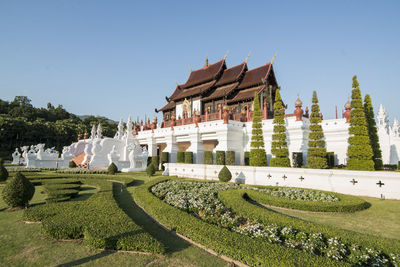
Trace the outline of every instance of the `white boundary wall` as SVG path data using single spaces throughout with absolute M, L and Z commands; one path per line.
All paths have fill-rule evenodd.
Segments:
M 383 197 L 387 199 L 400 199 L 400 172 L 379 172 L 357 171 L 330 169 L 326 170 L 298 168 L 261 167 L 241 166 L 227 166 L 232 174 L 232 181 L 235 181 L 251 185 L 263 185 L 282 186 L 306 188 L 323 190 L 353 195 L 366 196 L 379 198 Z M 222 165 L 189 164 L 173 163 L 166 163 L 164 165 L 169 176 L 174 176 L 201 179 L 210 180 L 218 180 L 218 173 L 222 169 Z M 379 180 L 384 185 L 378 186 Z M 358 181 L 353 185 L 352 180 Z M 286 176 L 285 180 L 282 176 Z M 269 179 L 268 175 L 272 176 Z M 305 179 L 298 179 L 301 177 Z

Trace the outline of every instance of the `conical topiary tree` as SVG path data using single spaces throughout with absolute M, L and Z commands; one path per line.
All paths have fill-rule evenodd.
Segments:
M 368 133 L 367 123 L 366 121 L 363 103 L 362 102 L 361 93 L 357 79 L 357 76 L 353 76 L 353 84 L 350 119 L 349 134 L 350 136 L 348 140 L 349 146 L 348 144 L 347 155 L 348 158 L 347 163 L 347 168 L 351 170 L 363 170 L 370 171 L 374 170 L 374 163 L 372 159 L 373 154 Z
M 149 164 L 146 169 L 146 172 L 148 176 L 149 177 L 154 175 L 156 171 L 156 169 L 154 165 L 155 164 Z
M 0 159 L 0 182 L 2 181 L 6 181 L 9 175 L 8 171 L 7 170 L 4 166 L 4 162 L 3 159 Z
M 320 109 L 318 103 L 318 99 L 316 91 L 313 91 L 312 104 L 310 120 L 310 132 L 308 138 L 308 145 L 307 168 L 322 169 L 328 168 L 326 154 L 327 156 L 326 147 L 326 143 L 325 143 L 323 130 L 321 124 L 320 124 L 322 120 L 320 114 Z
M 231 180 L 232 176 L 231 172 L 229 170 L 225 165 L 221 170 L 218 175 L 219 180 L 222 182 L 229 182 Z
M 251 146 L 249 162 L 250 166 L 267 166 L 267 162 L 266 153 L 264 147 L 264 143 L 261 119 L 261 114 L 259 100 L 257 93 L 255 91 L 254 96 L 254 108 L 252 125 L 252 129 Z
M 107 172 L 109 173 L 107 174 L 115 175 L 118 171 L 118 167 L 112 162 L 108 167 Z
M 290 162 L 287 143 L 286 138 L 286 129 L 284 117 L 284 113 L 282 101 L 280 94 L 280 90 L 278 88 L 275 95 L 274 114 L 274 118 L 273 122 L 274 126 L 273 131 L 271 147 L 271 152 L 274 157 L 270 160 L 270 166 L 283 167 L 290 167 Z
M 11 207 L 26 206 L 32 198 L 34 194 L 35 190 L 34 186 L 32 184 L 24 175 L 19 172 L 17 172 L 15 176 L 9 180 L 4 188 L 2 193 L 4 202 Z
M 366 94 L 364 100 L 364 110 L 367 124 L 368 132 L 370 140 L 370 144 L 372 149 L 373 154 L 372 159 L 374 162 L 374 166 L 375 170 L 383 170 L 382 153 L 380 147 L 375 118 L 374 117 L 374 113 L 371 98 L 369 94 Z

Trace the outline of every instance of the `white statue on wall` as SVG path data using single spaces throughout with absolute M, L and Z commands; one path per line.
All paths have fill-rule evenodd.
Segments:
M 123 131 L 124 127 L 122 118 L 121 118 L 117 128 L 117 131 L 114 137 L 116 139 L 121 140 L 123 136 Z
M 147 166 L 148 153 L 146 148 L 142 149 L 139 143 L 135 140 L 136 142 L 133 143 L 128 145 L 128 151 L 130 151 L 128 156 L 130 163 L 130 168 L 125 168 L 120 171 L 125 172 L 145 171 L 145 170 Z
M 102 128 L 100 123 L 99 123 L 97 128 L 96 137 L 100 139 L 101 138 L 103 137 L 102 132 Z
M 90 139 L 94 139 L 96 136 L 96 129 L 95 125 L 93 125 L 91 130 L 91 134 Z
M 13 153 L 12 152 L 12 157 L 13 159 L 12 164 L 20 164 L 20 159 L 21 155 L 17 147 Z

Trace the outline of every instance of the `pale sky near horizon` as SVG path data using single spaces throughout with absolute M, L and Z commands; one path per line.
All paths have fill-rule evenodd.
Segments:
M 155 115 L 154 109 L 166 105 L 165 96 L 169 96 L 175 88 L 175 82 L 184 83 L 189 76 L 190 68 L 197 69 L 203 66 L 207 55 L 211 63 L 221 60 L 228 49 L 227 66 L 239 65 L 251 51 L 248 65 L 250 69 L 265 64 L 277 53 L 274 68 L 284 102 L 288 104 L 288 112 L 294 111 L 294 101 L 299 93 L 304 105 L 310 106 L 312 91 L 317 90 L 324 118 L 334 118 L 337 104 L 339 116 L 348 97 L 351 93 L 352 76 L 357 74 L 363 95 L 370 93 L 376 113 L 380 104 L 384 105 L 393 121 L 394 116 L 400 119 L 400 1 L 176 1 L 65 1 L 24 1 L 2 0 L 0 4 L 0 99 L 11 101 L 16 95 L 27 95 L 34 106 L 45 107 L 49 101 L 54 105 L 62 104 L 68 111 L 80 115 L 102 115 L 114 120 L 125 119 L 130 115 L 134 118 Z

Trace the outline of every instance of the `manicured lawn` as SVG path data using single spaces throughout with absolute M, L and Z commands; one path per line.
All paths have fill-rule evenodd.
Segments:
M 99 249 L 95 249 L 85 245 L 82 240 L 66 241 L 60 241 L 49 238 L 42 233 L 40 224 L 25 224 L 22 220 L 23 210 L 11 211 L 6 211 L 6 205 L 0 196 L 0 242 L 2 246 L 0 253 L 0 265 L 9 266 L 53 266 L 57 265 L 114 266 L 227 266 L 228 263 L 189 243 L 164 230 L 152 221 L 134 202 L 136 187 L 153 180 L 158 177 L 148 178 L 144 173 L 126 174 L 120 174 L 113 176 L 102 174 L 68 174 L 45 171 L 47 172 L 28 173 L 24 174 L 31 179 L 44 178 L 48 179 L 57 178 L 97 178 L 121 182 L 120 191 L 115 197 L 120 208 L 137 224 L 141 226 L 154 237 L 166 246 L 167 253 L 162 255 L 127 252 L 106 251 Z M 274 211 L 308 221 L 334 226 L 340 228 L 373 235 L 400 240 L 400 201 L 388 200 L 381 200 L 373 198 L 362 198 L 371 203 L 371 207 L 365 210 L 352 213 L 315 212 L 291 210 L 282 208 L 268 207 Z M 84 201 L 97 192 L 98 188 L 83 185 L 78 197 L 71 201 Z M 45 203 L 46 194 L 43 186 L 37 186 L 31 205 L 40 205 Z M 5 185 L 0 184 L 0 193 Z
M 331 225 L 342 229 L 351 230 L 361 233 L 366 233 L 378 236 L 400 240 L 400 200 L 382 200 L 374 198 L 362 197 L 362 198 L 370 203 L 371 207 L 365 210 L 351 213 L 309 212 L 278 208 L 274 208 L 268 207 L 278 212 L 306 220 L 308 221 Z
M 116 201 L 137 224 L 142 224 L 148 232 L 167 246 L 167 253 L 163 255 L 154 255 L 125 252 L 106 251 L 85 246 L 81 240 L 73 241 L 59 241 L 51 239 L 42 234 L 40 224 L 26 224 L 22 222 L 22 210 L 10 212 L 6 211 L 0 211 L 0 242 L 2 246 L 0 253 L 0 265 L 9 266 L 45 266 L 66 265 L 105 266 L 227 266 L 226 262 L 183 240 L 158 227 L 142 212 L 135 205 L 129 192 L 125 188 Z M 116 176 L 110 176 L 106 178 L 122 180 L 135 178 L 135 184 L 141 184 L 149 179 L 145 176 L 120 174 Z M 43 203 L 46 196 L 42 186 L 36 186 L 36 191 L 31 204 Z M 79 197 L 73 201 L 85 200 L 98 190 L 84 185 Z M 0 209 L 6 208 L 5 202 L 0 198 Z M 44 176 L 50 176 L 55 174 L 47 171 Z M 40 177 L 39 172 L 32 175 L 26 175 Z M 4 188 L 0 184 L 0 191 Z M 64 174 L 59 176 L 65 178 Z

